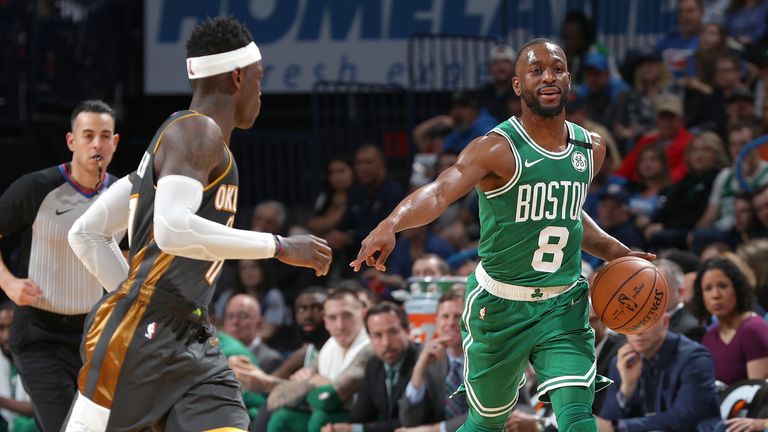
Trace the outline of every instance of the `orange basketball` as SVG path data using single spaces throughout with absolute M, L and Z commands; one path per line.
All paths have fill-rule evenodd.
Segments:
M 627 256 L 613 260 L 597 273 L 591 288 L 592 305 L 597 316 L 608 327 L 620 333 L 627 334 L 641 333 L 656 323 L 665 311 L 668 298 L 668 290 L 666 281 L 655 265 L 648 261 L 640 258 Z

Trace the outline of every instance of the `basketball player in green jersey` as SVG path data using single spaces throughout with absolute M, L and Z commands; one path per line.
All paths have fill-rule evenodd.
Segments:
M 385 272 L 385 263 L 394 246 L 396 232 L 430 223 L 452 203 L 475 187 L 479 189 L 481 232 L 479 247 L 480 263 L 468 280 L 465 307 L 461 323 L 465 356 L 464 382 L 458 393 L 464 392 L 470 409 L 462 431 L 500 431 L 516 401 L 529 361 L 536 371 L 539 399 L 552 402 L 560 431 L 597 431 L 596 421 L 590 411 L 595 392 L 609 384 L 608 380 L 595 374 L 594 334 L 588 324 L 588 284 L 581 276 L 581 249 L 609 261 L 629 254 L 652 260 L 653 254 L 634 252 L 599 228 L 581 209 L 592 177 L 599 170 L 606 153 L 599 136 L 565 120 L 564 105 L 571 84 L 565 54 L 557 44 L 545 39 L 534 39 L 523 46 L 518 55 L 513 89 L 524 100 L 522 116 L 504 121 L 485 136 L 475 139 L 460 155 L 456 163 L 433 182 L 408 195 L 363 241 L 357 259 L 349 264 L 357 271 L 363 263 Z

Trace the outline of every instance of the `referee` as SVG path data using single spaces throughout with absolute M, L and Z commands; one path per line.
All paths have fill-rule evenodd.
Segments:
M 21 230 L 20 259 L 17 274 L 12 274 L 0 257 L 0 287 L 16 305 L 10 340 L 13 362 L 32 401 L 38 428 L 44 432 L 59 431 L 75 395 L 77 374 L 82 364 L 79 351 L 85 317 L 91 308 L 103 295 L 103 288 L 82 264 L 69 247 L 67 235 L 72 225 L 115 178 L 105 171 L 118 145 L 119 137 L 115 132 L 115 112 L 110 106 L 99 100 L 88 100 L 79 103 L 71 115 L 71 131 L 66 134 L 67 146 L 73 155 L 72 161 L 21 176 L 0 197 L 0 237 Z

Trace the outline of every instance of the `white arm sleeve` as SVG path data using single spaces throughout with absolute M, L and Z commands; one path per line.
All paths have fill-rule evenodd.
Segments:
M 127 228 L 129 215 L 129 199 L 132 186 L 128 176 L 122 178 L 106 190 L 72 226 L 68 235 L 68 240 L 72 249 L 85 266 L 99 281 L 106 290 L 111 292 L 119 286 L 126 278 L 128 274 L 128 265 L 114 237 Z
M 157 184 L 154 207 L 154 234 L 157 245 L 164 253 L 195 259 L 213 261 L 225 259 L 261 259 L 274 257 L 276 248 L 275 239 L 272 234 L 236 229 L 206 219 L 196 215 L 202 201 L 203 187 L 200 182 L 189 177 L 180 175 L 171 175 L 160 178 Z

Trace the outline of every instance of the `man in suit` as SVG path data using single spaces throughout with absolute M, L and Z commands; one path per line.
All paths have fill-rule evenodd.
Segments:
M 228 301 L 225 311 L 224 324 L 224 332 L 234 337 L 244 344 L 254 355 L 260 368 L 266 373 L 270 373 L 279 367 L 283 360 L 279 353 L 262 342 L 258 334 L 262 319 L 260 305 L 255 298 L 247 294 L 237 294 Z
M 466 418 L 467 404 L 463 395 L 449 398 L 461 382 L 464 361 L 460 328 L 460 322 L 464 301 L 461 295 L 451 292 L 443 295 L 438 302 L 436 325 L 437 332 L 429 342 L 423 347 L 415 366 L 405 394 L 400 399 L 399 419 L 405 427 L 430 426 L 419 429 L 453 432 L 461 426 Z
M 705 333 L 705 329 L 699 322 L 687 309 L 682 299 L 684 287 L 684 276 L 682 268 L 677 264 L 667 259 L 661 258 L 654 262 L 666 280 L 669 295 L 667 306 L 667 312 L 670 316 L 669 330 L 675 333 L 683 334 L 690 339 L 696 342 L 700 342 Z
M 719 402 L 715 386 L 714 364 L 709 351 L 704 347 L 679 334 L 667 331 L 670 322 L 669 315 L 665 314 L 657 323 L 641 334 L 627 335 L 627 343 L 621 347 L 612 361 L 609 377 L 615 381 L 608 389 L 598 422 L 599 432 L 658 430 L 682 432 L 708 429 L 720 422 Z
M 393 303 L 385 301 L 375 305 L 369 309 L 366 320 L 366 327 L 376 355 L 368 360 L 362 385 L 346 423 L 326 424 L 321 432 L 390 432 L 401 425 L 398 415 L 398 401 L 404 393 L 418 355 L 418 347 L 409 341 L 409 324 L 405 312 L 398 306 Z

